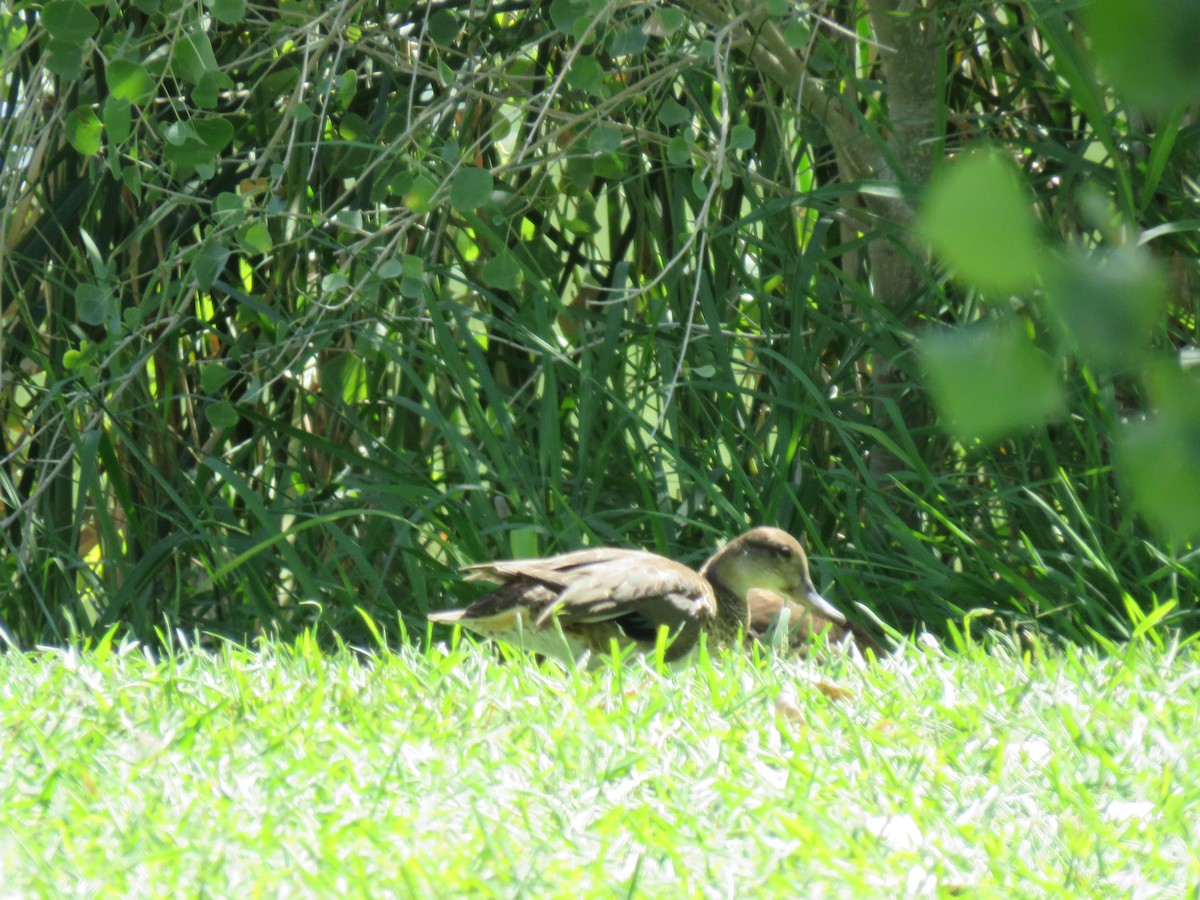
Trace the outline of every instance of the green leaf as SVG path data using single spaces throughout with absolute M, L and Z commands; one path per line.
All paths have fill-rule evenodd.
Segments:
M 115 59 L 109 63 L 105 73 L 107 85 L 112 96 L 128 101 L 133 104 L 141 106 L 155 97 L 155 82 L 144 66 L 131 60 Z
M 1192 0 L 1093 0 L 1084 8 L 1085 24 L 1100 69 L 1129 100 L 1145 108 L 1164 112 L 1200 99 L 1200 4 Z
M 631 27 L 617 33 L 610 41 L 608 51 L 611 56 L 619 58 L 638 54 L 644 50 L 648 42 L 648 37 L 641 27 Z
M 450 46 L 457 38 L 461 27 L 458 17 L 445 8 L 430 16 L 429 23 L 429 35 L 434 43 L 444 46 Z
M 1152 371 L 1148 384 L 1154 412 L 1148 419 L 1125 426 L 1117 444 L 1117 462 L 1135 507 L 1155 531 L 1165 538 L 1184 542 L 1200 539 L 1200 371 L 1181 371 L 1172 363 Z
M 1059 417 L 1065 411 L 1065 400 L 1060 379 L 1050 360 L 1028 340 L 1019 322 L 980 324 L 928 335 L 919 342 L 918 349 L 927 382 L 942 418 L 944 428 L 965 442 L 976 439 L 988 442 Z
M 140 201 L 142 196 L 142 178 L 140 170 L 135 166 L 125 166 L 121 171 L 121 180 L 134 197 L 136 199 Z
M 169 144 L 175 146 L 183 146 L 192 141 L 199 141 L 198 136 L 190 124 L 182 121 L 175 121 L 167 125 L 163 130 L 164 140 Z
M 566 181 L 578 191 L 586 191 L 590 188 L 594 174 L 592 161 L 589 157 L 581 156 L 573 156 L 567 159 L 565 169 Z
M 82 47 L 78 45 L 60 40 L 51 39 L 48 43 L 45 59 L 47 70 L 67 80 L 73 81 L 81 79 L 83 75 L 83 66 L 86 56 Z
M 673 137 L 668 143 L 667 148 L 667 158 L 670 163 L 677 165 L 682 165 L 688 163 L 691 158 L 691 144 L 687 139 L 681 136 Z
M 207 406 L 204 412 L 206 420 L 215 428 L 222 429 L 228 429 L 236 426 L 240 418 L 237 408 L 227 400 L 221 400 Z
M 1090 253 L 1077 249 L 1070 250 L 1057 260 L 1047 278 L 1046 297 L 1052 320 L 1070 342 L 1082 361 L 1098 371 L 1111 372 L 1131 369 L 1144 360 L 1151 350 L 1155 331 L 1161 328 L 1168 298 L 1166 276 L 1143 247 L 1125 246 Z
M 566 77 L 567 84 L 576 89 L 595 97 L 603 96 L 605 72 L 600 63 L 593 56 L 578 56 L 572 63 Z
M 93 110 L 88 106 L 80 106 L 67 115 L 65 122 L 67 140 L 76 151 L 85 156 L 90 156 L 95 154 L 99 151 L 103 129 L 103 125 Z
M 44 7 L 41 18 L 45 29 L 54 40 L 76 47 L 79 53 L 84 52 L 84 45 L 99 29 L 99 20 L 85 5 L 77 0 L 54 0 Z
M 230 25 L 240 22 L 245 18 L 245 5 L 244 0 L 205 0 L 205 5 L 210 9 L 217 20 L 223 24 Z
M 190 174 L 198 167 L 212 162 L 213 156 L 206 146 L 197 139 L 183 144 L 175 144 L 169 143 L 164 146 L 163 153 L 165 158 L 180 169 L 183 174 Z
M 224 191 L 215 197 L 212 204 L 212 213 L 213 219 L 219 226 L 224 226 L 240 224 L 244 220 L 245 214 L 245 208 L 242 198 L 230 191 Z
M 208 240 L 192 262 L 192 275 L 198 287 L 202 290 L 209 290 L 215 285 L 224 269 L 228 259 L 232 251 L 215 240 Z
M 389 280 L 404 275 L 404 268 L 402 262 L 394 257 L 390 257 L 379 262 L 375 269 L 375 275 L 382 279 Z
M 185 171 L 215 166 L 219 153 L 232 141 L 234 133 L 232 124 L 221 116 L 196 117 L 188 122 L 173 122 L 164 129 L 165 148 L 164 157 Z
M 236 373 L 220 363 L 207 363 L 201 369 L 201 375 L 200 379 L 202 391 L 206 394 L 214 394 L 221 390 L 230 380 L 234 378 Z
M 425 274 L 425 266 L 423 257 L 409 254 L 405 254 L 402 261 L 403 267 L 403 272 L 406 277 L 417 279 L 423 279 Z
M 203 72 L 190 95 L 193 103 L 200 108 L 211 109 L 217 106 L 221 90 L 231 90 L 234 86 L 232 79 L 223 72 L 216 70 Z
M 664 100 L 658 112 L 657 116 L 660 122 L 669 127 L 683 124 L 691 121 L 692 113 L 688 108 L 677 102 L 668 98 Z
M 757 133 L 752 127 L 746 124 L 738 124 L 731 129 L 730 136 L 730 144 L 734 149 L 743 151 L 753 148 L 757 139 Z
M 577 0 L 554 0 L 550 5 L 550 17 L 554 27 L 565 34 L 571 34 L 574 28 L 576 20 L 585 10 L 585 5 Z
M 920 219 L 920 231 L 938 256 L 965 281 L 985 290 L 1009 293 L 1025 291 L 1036 281 L 1041 257 L 1038 241 L 1038 224 L 1031 207 L 1031 199 L 1016 167 L 1009 159 L 994 152 L 977 152 L 951 163 L 931 184 Z
M 508 250 L 504 250 L 488 261 L 484 266 L 481 274 L 484 283 L 494 288 L 502 290 L 513 290 L 520 285 L 523 273 L 518 261 L 513 253 Z
M 450 203 L 453 208 L 460 211 L 469 211 L 483 206 L 490 198 L 494 185 L 494 180 L 490 172 L 480 167 L 465 167 L 458 170 L 453 177 L 450 188 Z
M 577 235 L 590 235 L 599 233 L 600 227 L 595 218 L 594 206 L 580 208 L 578 215 L 566 217 L 564 221 L 565 228 L 570 232 Z
M 462 155 L 461 145 L 455 136 L 450 136 L 443 142 L 439 152 L 440 157 L 445 161 L 451 164 L 455 164 L 461 159 Z
M 783 35 L 786 45 L 792 50 L 804 50 L 808 48 L 812 38 L 812 33 L 808 26 L 800 19 L 795 19 L 788 23 Z
M 231 122 L 223 116 L 208 115 L 200 117 L 194 118 L 191 123 L 195 133 L 200 141 L 207 147 L 213 160 L 234 140 L 234 128 Z
M 249 253 L 267 255 L 273 248 L 273 241 L 268 226 L 263 221 L 254 221 L 243 228 L 239 235 L 239 242 Z
M 412 212 L 419 214 L 428 211 L 432 204 L 432 200 L 437 190 L 438 184 L 422 173 L 414 178 L 410 190 L 404 195 L 403 202 Z
M 600 125 L 593 129 L 588 138 L 587 147 L 590 152 L 612 152 L 617 150 L 621 145 L 623 134 L 619 127 L 612 125 Z
M 360 114 L 352 112 L 347 112 L 338 123 L 338 134 L 344 141 L 355 141 L 366 136 L 370 131 L 371 127 L 369 122 Z
M 21 47 L 28 35 L 29 28 L 19 17 L 6 13 L 0 12 L 0 54 L 16 52 Z
M 172 46 L 171 71 L 177 77 L 191 84 L 199 84 L 206 73 L 213 72 L 219 73 L 220 69 L 207 34 L 199 28 L 193 28 L 182 33 Z
M 113 310 L 114 304 L 114 298 L 110 289 L 106 286 L 93 283 L 82 283 L 77 285 L 74 291 L 74 297 L 77 315 L 80 321 L 88 325 L 97 326 L 106 324 Z
M 659 37 L 665 37 L 669 36 L 681 28 L 686 23 L 686 13 L 679 8 L 657 8 L 645 26 L 646 33 Z
M 396 172 L 391 178 L 388 183 L 388 190 L 394 195 L 401 196 L 407 194 L 412 188 L 415 180 L 414 173 L 409 169 L 403 169 Z
M 129 101 L 111 95 L 105 102 L 103 112 L 103 123 L 110 145 L 123 143 L 132 133 L 132 108 Z
M 618 153 L 602 153 L 592 159 L 592 165 L 593 173 L 602 179 L 619 180 L 625 176 L 627 171 L 624 163 Z
M 322 292 L 327 294 L 345 290 L 349 287 L 350 283 L 344 271 L 333 271 L 325 274 L 321 280 L 321 288 Z
M 352 353 L 345 352 L 332 355 L 320 368 L 320 389 L 322 394 L 335 402 L 346 403 L 353 403 L 362 401 L 366 382 L 366 370 L 360 358 Z
M 425 283 L 423 279 L 408 277 L 406 276 L 400 280 L 399 290 L 402 297 L 415 300 L 419 299 L 424 295 Z

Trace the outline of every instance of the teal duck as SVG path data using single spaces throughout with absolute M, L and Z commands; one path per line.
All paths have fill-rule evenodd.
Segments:
M 652 653 L 661 627 L 669 633 L 666 661 L 682 660 L 695 648 L 703 632 L 711 645 L 734 644 L 742 634 L 760 638 L 778 617 L 778 609 L 761 617 L 773 602 L 799 604 L 815 621 L 819 618 L 839 626 L 847 625 L 844 616 L 818 594 L 812 584 L 804 551 L 794 538 L 777 528 L 759 527 L 722 546 L 698 572 L 654 553 L 614 548 L 587 549 L 544 558 L 497 561 L 467 567 L 468 579 L 493 582 L 497 587 L 467 607 L 431 613 L 428 618 L 437 623 L 457 624 L 475 633 L 567 662 L 608 652 L 611 645 Z M 752 615 L 760 610 L 759 625 Z

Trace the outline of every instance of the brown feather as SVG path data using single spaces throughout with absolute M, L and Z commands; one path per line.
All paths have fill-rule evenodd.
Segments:
M 621 646 L 633 646 L 644 652 L 654 648 L 659 629 L 665 627 L 672 638 L 665 657 L 672 661 L 688 653 L 716 614 L 716 599 L 711 586 L 692 569 L 653 553 L 614 548 L 594 548 L 546 558 L 501 561 L 468 566 L 469 580 L 489 580 L 500 585 L 464 609 L 431 614 L 432 621 L 455 623 L 481 634 L 524 645 L 555 657 L 577 657 L 585 651 L 606 652 L 612 641 Z
M 771 630 L 776 624 L 785 605 L 789 612 L 786 647 L 793 650 L 803 650 L 812 644 L 815 639 L 823 636 L 830 645 L 854 645 L 861 651 L 870 649 L 878 656 L 882 656 L 882 648 L 870 635 L 853 623 L 837 623 L 816 613 L 812 609 L 772 591 L 755 589 L 750 592 L 748 598 L 751 615 L 751 622 L 748 635 L 752 640 L 765 641 L 769 638 Z

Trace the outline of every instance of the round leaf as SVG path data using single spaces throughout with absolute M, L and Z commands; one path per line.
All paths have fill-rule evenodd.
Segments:
M 455 41 L 460 30 L 460 24 L 458 18 L 451 11 L 443 9 L 430 16 L 429 23 L 429 36 L 434 42 L 443 46 L 448 46 Z
M 94 35 L 99 27 L 99 20 L 85 5 L 77 0 L 55 0 L 46 5 L 42 12 L 42 23 L 52 38 L 66 44 L 76 45 L 82 53 L 84 43 Z
M 1132 368 L 1150 353 L 1155 330 L 1160 324 L 1167 305 L 1167 283 L 1163 273 L 1142 247 L 1118 247 L 1089 254 L 1079 251 L 1069 252 L 1056 266 L 1047 279 L 1046 297 L 1056 323 L 1071 343 L 1081 359 L 1099 371 L 1110 372 Z
M 603 86 L 605 73 L 603 68 L 595 58 L 590 56 L 576 57 L 567 73 L 566 80 L 571 87 L 593 96 L 601 96 L 603 92 Z
M 988 323 L 929 335 L 920 342 L 919 351 L 926 377 L 946 430 L 966 441 L 976 439 L 990 441 L 1058 417 L 1064 412 L 1065 404 L 1061 382 L 1050 360 L 1032 344 L 1016 322 L 1001 324 Z
M 221 363 L 209 363 L 201 368 L 201 390 L 207 394 L 213 394 L 217 392 L 234 377 L 235 373 Z
M 1023 291 L 1034 283 L 1039 267 L 1038 223 L 1033 213 L 1027 190 L 1014 164 L 996 152 L 973 153 L 951 164 L 931 185 L 920 220 L 921 231 L 937 255 L 967 282 L 983 289 L 1006 293 Z
M 622 140 L 622 132 L 619 127 L 611 125 L 599 125 L 589 135 L 587 143 L 588 150 L 592 152 L 614 152 L 620 147 Z
M 511 251 L 505 250 L 487 262 L 484 266 L 481 274 L 484 282 L 491 287 L 502 290 L 512 290 L 519 286 L 522 275 L 520 266 L 515 256 Z
M 65 122 L 68 142 L 81 154 L 87 156 L 94 155 L 99 151 L 103 126 L 93 110 L 88 106 L 80 106 L 67 115 Z
M 144 66 L 132 61 L 114 58 L 109 64 L 105 74 L 110 93 L 114 97 L 126 100 L 135 105 L 141 105 L 150 101 L 155 96 L 155 83 Z
M 480 167 L 465 167 L 455 172 L 450 189 L 450 202 L 453 208 L 460 211 L 472 210 L 484 205 L 489 199 L 494 186 L 494 181 L 490 172 Z
M 738 124 L 731 129 L 730 136 L 730 144 L 736 150 L 748 150 L 752 148 L 756 142 L 757 136 L 755 131 L 751 126 L 744 124 Z
M 1093 0 L 1085 9 L 1087 29 L 1100 69 L 1125 96 L 1135 103 L 1148 109 L 1165 111 L 1200 99 L 1200 4 L 1192 0 Z
M 229 25 L 239 23 L 245 16 L 245 5 L 244 0 L 206 0 L 205 4 L 212 12 L 215 18 L 223 24 Z
M 254 221 L 243 228 L 239 236 L 240 242 L 245 249 L 252 254 L 268 254 L 273 248 L 273 242 L 267 225 L 261 221 Z
M 113 296 L 110 290 L 101 285 L 90 283 L 81 283 L 74 289 L 75 308 L 80 321 L 86 324 L 96 326 L 105 324 L 108 320 L 113 304 Z
M 226 399 L 211 404 L 205 408 L 205 417 L 209 424 L 216 428 L 231 428 L 237 425 L 240 417 L 236 407 Z

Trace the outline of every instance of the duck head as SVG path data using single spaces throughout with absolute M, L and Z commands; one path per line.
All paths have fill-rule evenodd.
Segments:
M 720 549 L 703 566 L 701 573 L 712 585 L 718 597 L 718 617 L 729 610 L 731 615 L 742 616 L 741 628 L 747 628 L 751 599 L 776 594 L 782 604 L 789 600 L 835 625 L 846 626 L 847 621 L 843 614 L 819 594 L 812 583 L 805 551 L 795 538 L 778 528 L 758 527 L 743 534 Z

